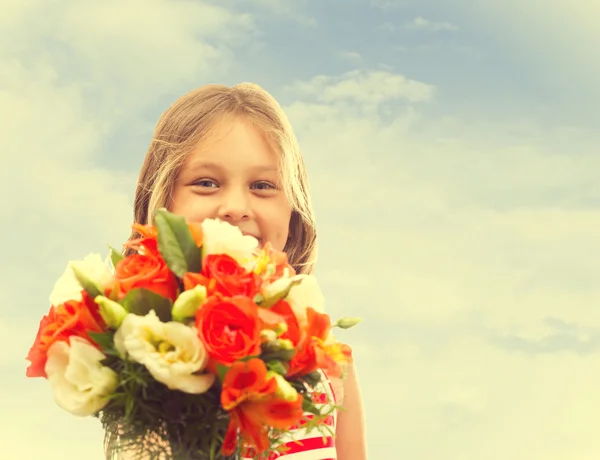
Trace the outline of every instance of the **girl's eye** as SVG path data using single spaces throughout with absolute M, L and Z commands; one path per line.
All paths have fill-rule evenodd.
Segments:
M 276 186 L 268 182 L 263 182 L 265 181 L 261 182 L 257 182 L 253 184 L 252 185 L 253 188 L 260 190 L 269 190 L 276 189 Z
M 215 181 L 208 179 L 202 179 L 197 181 L 192 185 L 198 186 L 204 188 L 213 188 L 218 187 L 218 185 Z

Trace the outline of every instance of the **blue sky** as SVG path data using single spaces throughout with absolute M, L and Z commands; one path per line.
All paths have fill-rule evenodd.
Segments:
M 597 130 L 600 101 L 600 61 L 593 55 L 600 45 L 599 6 L 591 1 L 442 0 L 254 1 L 209 2 L 181 0 L 73 1 L 10 0 L 0 5 L 0 97 L 4 171 L 10 172 L 0 184 L 5 262 L 0 269 L 0 367 L 3 377 L 3 450 L 18 459 L 101 459 L 102 432 L 96 420 L 77 419 L 56 407 L 45 381 L 25 380 L 25 359 L 53 285 L 68 261 L 122 242 L 127 236 L 136 177 L 158 116 L 181 94 L 206 83 L 258 82 L 282 102 L 297 133 L 308 166 L 319 226 L 320 254 L 318 273 L 332 316 L 363 316 L 366 322 L 342 335 L 354 346 L 365 398 L 370 458 L 473 460 L 596 460 L 600 455 L 597 438 L 600 335 L 599 233 L 600 227 L 600 135 Z

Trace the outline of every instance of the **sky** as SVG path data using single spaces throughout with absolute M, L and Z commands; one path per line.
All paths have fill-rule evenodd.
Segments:
M 25 379 L 26 355 L 48 306 L 48 294 L 68 262 L 122 243 L 128 237 L 136 178 L 158 117 L 178 96 L 207 83 L 257 82 L 280 100 L 294 127 L 307 164 L 317 216 L 320 250 L 317 272 L 331 316 L 361 316 L 365 322 L 338 335 L 353 346 L 366 409 L 370 459 L 455 460 L 593 460 L 600 458 L 597 428 L 600 418 L 600 258 L 600 131 L 599 3 L 592 0 L 337 0 L 233 0 L 228 2 L 180 0 L 77 1 L 7 0 L 0 7 L 0 128 L 3 179 L 0 183 L 3 251 L 0 271 L 1 448 L 7 457 L 27 460 L 102 459 L 102 430 L 97 420 L 76 417 L 56 407 L 46 380 Z

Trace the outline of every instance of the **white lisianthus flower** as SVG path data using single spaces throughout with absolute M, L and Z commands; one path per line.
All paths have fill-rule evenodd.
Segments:
M 73 336 L 68 343 L 64 341 L 55 342 L 49 349 L 45 370 L 57 404 L 66 411 L 78 416 L 90 416 L 102 409 L 108 402 L 108 396 L 114 392 L 118 384 L 117 373 L 100 363 L 106 356 L 89 342 L 81 337 Z
M 298 284 L 294 284 L 289 291 L 285 299 L 289 304 L 296 318 L 301 329 L 306 328 L 308 320 L 306 308 L 310 307 L 320 313 L 324 313 L 324 298 L 319 285 L 315 277 L 311 275 L 301 274 L 294 277 L 303 280 Z
M 202 222 L 203 236 L 202 257 L 203 261 L 208 254 L 226 254 L 236 260 L 239 264 L 248 269 L 252 268 L 254 260 L 254 253 L 258 246 L 258 240 L 252 236 L 244 235 L 239 228 L 219 219 L 206 219 Z
M 313 275 L 297 275 L 301 278 L 301 282 L 292 286 L 288 294 L 285 298 L 295 312 L 304 312 L 305 315 L 306 308 L 310 307 L 318 312 L 323 313 L 325 312 L 324 304 L 325 302 L 321 289 L 316 279 Z
M 50 304 L 56 306 L 71 300 L 75 300 L 80 301 L 82 288 L 74 273 L 73 268 L 74 267 L 84 274 L 88 279 L 96 284 L 99 288 L 104 289 L 110 286 L 114 279 L 107 261 L 103 261 L 99 254 L 90 254 L 82 260 L 70 262 L 62 275 L 55 284 L 53 290 L 50 295 Z
M 121 355 L 144 365 L 155 379 L 172 389 L 194 394 L 204 393 L 211 387 L 215 379 L 214 375 L 210 374 L 194 375 L 204 369 L 208 360 L 208 356 L 204 347 L 198 336 L 196 329 L 175 321 L 162 323 L 153 310 L 144 316 L 127 314 L 115 335 L 114 339 L 115 347 Z

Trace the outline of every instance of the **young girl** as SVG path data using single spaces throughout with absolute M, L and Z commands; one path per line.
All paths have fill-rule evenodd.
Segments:
M 151 224 L 155 210 L 163 207 L 192 221 L 199 222 L 207 218 L 220 218 L 240 228 L 243 233 L 254 236 L 263 244 L 269 241 L 275 249 L 285 251 L 297 273 L 312 273 L 316 256 L 316 229 L 306 173 L 297 141 L 289 122 L 278 103 L 266 91 L 254 84 L 241 84 L 231 88 L 218 85 L 204 86 L 181 97 L 160 118 L 140 173 L 134 204 L 135 223 Z M 352 365 L 344 382 L 327 382 L 322 390 L 331 395 L 345 408 L 329 421 L 335 431 L 335 437 L 325 438 L 316 431 L 307 435 L 298 431 L 296 438 L 302 440 L 302 446 L 289 443 L 292 450 L 278 459 L 285 460 L 366 460 L 366 446 L 362 402 L 355 372 Z M 134 233 L 131 238 L 139 237 Z

